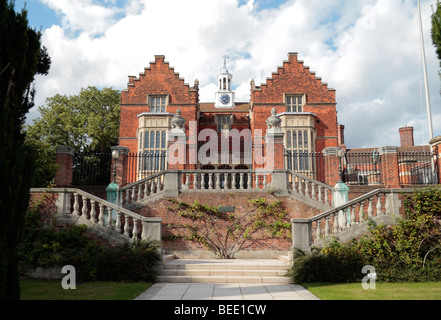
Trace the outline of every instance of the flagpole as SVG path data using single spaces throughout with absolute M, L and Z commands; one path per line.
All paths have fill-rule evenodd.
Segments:
M 430 100 L 429 90 L 428 83 L 427 70 L 425 54 L 424 42 L 423 33 L 423 29 L 421 13 L 421 9 L 420 0 L 417 0 L 418 4 L 419 20 L 420 29 L 421 45 L 422 54 L 423 68 L 424 73 L 425 89 L 426 102 L 428 119 L 429 136 L 430 140 L 433 139 L 433 131 L 432 118 Z

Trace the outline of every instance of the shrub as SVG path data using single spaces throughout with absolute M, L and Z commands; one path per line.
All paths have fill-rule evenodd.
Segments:
M 138 242 L 134 244 L 127 244 L 122 247 L 111 247 L 105 246 L 88 237 L 86 231 L 86 225 L 72 226 L 57 230 L 54 221 L 44 224 L 41 219 L 41 210 L 44 206 L 44 197 L 42 201 L 30 207 L 25 218 L 24 235 L 19 248 L 20 270 L 22 274 L 28 269 L 33 269 L 39 267 L 47 268 L 57 266 L 72 265 L 76 268 L 77 281 L 145 281 L 149 282 L 154 280 L 158 273 L 158 266 L 161 258 L 158 249 L 158 244 L 152 241 L 148 242 Z
M 315 248 L 310 252 L 305 252 L 297 249 L 294 255 L 294 264 L 290 274 L 295 283 L 324 282 L 336 282 L 343 283 L 361 281 L 362 277 L 361 270 L 365 263 L 363 257 L 359 254 L 354 252 L 352 248 L 341 246 L 338 242 L 334 242 L 333 249 L 328 251 Z
M 385 282 L 398 282 L 441 281 L 441 275 L 441 189 L 429 189 L 425 190 L 418 190 L 404 200 L 405 218 L 399 220 L 396 226 L 375 225 L 372 221 L 369 227 L 369 232 L 360 238 L 345 244 L 341 244 L 334 238 L 326 244 L 324 248 L 315 250 L 309 254 L 297 254 L 292 271 L 292 275 L 295 282 L 348 282 L 362 280 L 361 270 L 364 265 L 374 265 L 377 275 L 377 280 Z

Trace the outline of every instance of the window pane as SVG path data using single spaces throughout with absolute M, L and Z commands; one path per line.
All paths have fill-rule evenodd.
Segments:
M 297 132 L 295 131 L 292 132 L 293 138 L 292 140 L 293 148 L 297 148 Z
M 166 146 L 166 132 L 164 131 L 162 131 L 161 136 L 161 147 L 163 150 Z
M 146 130 L 145 135 L 144 140 L 145 138 L 144 144 L 144 148 L 148 148 L 149 146 L 149 132 L 147 131 Z
M 298 147 L 301 148 L 303 147 L 303 143 L 302 139 L 303 141 L 302 137 L 302 133 L 300 130 L 298 133 Z
M 308 148 L 308 131 L 304 131 L 304 148 Z
M 150 135 L 150 148 L 154 148 L 154 141 L 155 133 L 153 130 Z
M 291 148 L 291 131 L 288 131 L 287 134 L 287 148 Z
M 160 145 L 160 133 L 158 130 L 156 133 L 156 141 L 155 148 L 156 148 L 158 149 Z
M 143 134 L 144 133 L 140 132 L 139 137 L 139 149 L 142 149 L 142 138 Z

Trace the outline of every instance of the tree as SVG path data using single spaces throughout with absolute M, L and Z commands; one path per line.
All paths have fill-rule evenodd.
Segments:
M 433 44 L 435 45 L 438 58 L 439 59 L 441 60 L 441 3 L 437 0 L 436 9 L 432 15 L 432 29 L 431 31 Z
M 24 9 L 19 13 L 14 12 L 14 1 L 0 0 L 0 141 L 1 147 L 0 158 L 0 177 L 1 181 L 0 202 L 0 299 L 19 299 L 18 262 L 17 250 L 21 235 L 24 218 L 29 202 L 29 191 L 32 177 L 33 163 L 31 152 L 24 144 L 25 136 L 22 129 L 26 115 L 34 104 L 33 100 L 35 91 L 32 85 L 36 74 L 46 75 L 50 67 L 50 59 L 45 48 L 41 46 L 41 33 L 34 30 L 28 26 L 27 13 Z
M 291 225 L 287 219 L 287 214 L 281 201 L 276 201 L 269 203 L 263 198 L 249 200 L 248 205 L 248 209 L 244 214 L 228 213 L 222 212 L 217 208 L 202 204 L 196 201 L 192 204 L 171 199 L 169 201 L 175 204 L 175 208 L 169 207 L 168 210 L 175 212 L 190 222 L 171 226 L 177 230 L 184 230 L 184 233 L 175 235 L 176 238 L 182 238 L 186 240 L 195 241 L 203 245 L 222 259 L 229 259 L 233 258 L 235 253 L 248 247 L 253 244 L 257 237 L 275 238 L 278 237 L 290 237 Z
M 27 127 L 27 137 L 31 139 L 44 142 L 51 147 L 54 153 L 56 145 L 65 145 L 73 147 L 78 151 L 109 152 L 111 147 L 118 144 L 119 129 L 120 99 L 119 91 L 108 88 L 100 90 L 95 87 L 89 87 L 85 89 L 81 89 L 79 95 L 69 96 L 58 94 L 52 97 L 46 99 L 47 107 L 38 107 L 42 117 L 37 118 L 32 125 Z

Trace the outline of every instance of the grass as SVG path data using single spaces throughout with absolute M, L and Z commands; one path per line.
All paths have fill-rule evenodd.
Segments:
M 380 283 L 376 282 L 376 289 L 372 289 L 366 290 L 362 288 L 361 283 L 340 284 L 322 283 L 317 283 L 303 284 L 303 286 L 316 296 L 323 300 L 441 300 L 441 282 L 402 283 Z
M 132 300 L 151 286 L 151 283 L 130 283 L 108 282 L 99 282 L 77 283 L 76 289 L 72 289 L 66 290 L 62 288 L 61 281 L 53 280 L 38 280 L 20 279 L 21 296 L 20 299 L 23 300 Z

